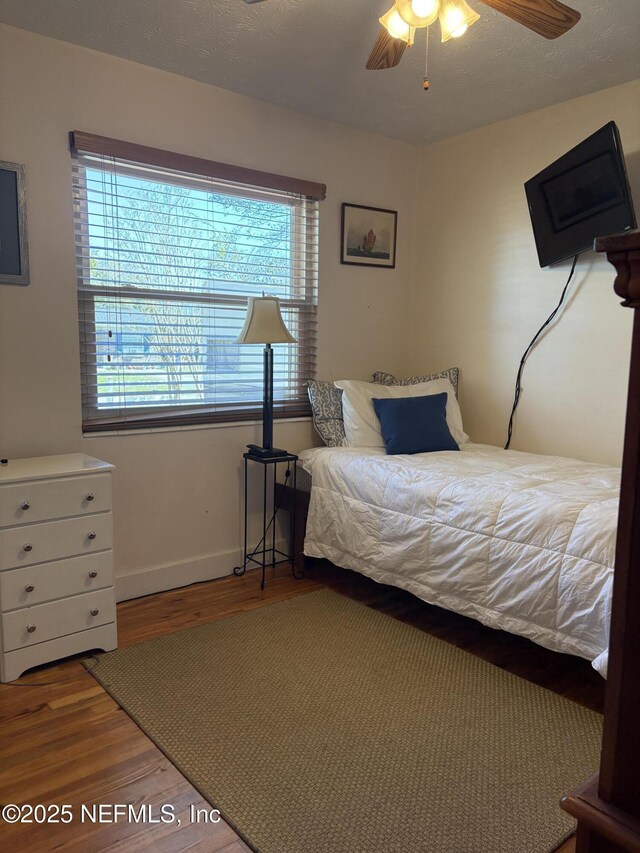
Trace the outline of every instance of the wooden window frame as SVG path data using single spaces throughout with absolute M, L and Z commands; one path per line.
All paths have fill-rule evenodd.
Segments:
M 101 416 L 95 391 L 97 384 L 96 358 L 91 359 L 89 338 L 94 339 L 87 331 L 88 315 L 94 316 L 91 305 L 96 296 L 113 295 L 113 288 L 85 284 L 84 273 L 79 264 L 78 282 L 82 385 L 83 391 L 83 433 L 93 433 L 261 420 L 263 401 L 243 401 L 242 407 L 234 409 L 232 404 L 176 405 L 176 412 L 167 411 L 170 406 L 146 407 L 126 407 L 126 415 L 115 416 L 112 409 Z M 179 184 L 181 174 L 189 186 L 199 179 L 214 179 L 247 186 L 247 196 L 252 198 L 251 189 L 265 189 L 302 196 L 314 202 L 326 198 L 327 185 L 217 162 L 77 131 L 70 132 L 70 147 L 73 155 L 95 155 L 145 167 L 155 167 L 169 171 Z M 317 290 L 317 227 L 312 223 L 295 221 L 297 217 L 308 217 L 305 209 L 293 207 L 292 230 L 304 234 L 304 258 L 291 269 L 292 299 L 281 299 L 282 308 L 291 308 L 301 314 L 316 317 L 318 308 L 312 297 Z M 133 286 L 119 286 L 118 295 L 124 298 L 162 298 L 202 302 L 244 304 L 247 297 L 230 294 L 177 293 L 173 291 L 151 291 Z M 79 169 L 74 184 L 76 230 L 76 246 L 88 251 L 88 218 L 87 193 L 83 169 Z M 298 418 L 311 416 L 308 401 L 295 401 L 289 404 L 276 405 L 274 413 L 275 418 Z M 294 366 L 298 386 L 304 381 L 304 364 L 299 359 Z M 304 345 L 315 352 L 315 328 Z M 316 259 L 310 269 L 307 265 L 308 256 Z

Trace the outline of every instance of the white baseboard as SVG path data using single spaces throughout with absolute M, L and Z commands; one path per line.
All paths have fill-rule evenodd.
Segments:
M 123 601 L 167 590 L 185 586 L 198 582 L 232 575 L 234 566 L 242 564 L 242 549 L 231 549 L 231 550 L 197 556 L 179 561 L 149 566 L 115 575 L 114 582 L 117 601 Z M 288 544 L 284 539 L 276 541 L 276 548 L 283 551 Z

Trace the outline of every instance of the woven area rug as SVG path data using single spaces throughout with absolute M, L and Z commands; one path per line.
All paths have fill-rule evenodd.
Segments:
M 573 821 L 557 807 L 560 798 L 598 768 L 601 716 L 519 678 L 408 625 L 330 591 L 322 590 L 99 656 L 91 672 L 168 757 L 256 851 L 268 853 L 547 853 L 573 829 Z

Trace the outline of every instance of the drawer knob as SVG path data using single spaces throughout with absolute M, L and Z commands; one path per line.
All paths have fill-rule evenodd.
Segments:
M 91 570 L 89 573 L 89 578 L 96 578 L 98 574 L 99 573 L 95 570 Z
M 25 511 L 29 510 L 31 505 L 30 505 L 29 501 L 23 501 L 20 506 L 20 510 L 21 508 L 24 512 Z
M 99 609 L 97 608 L 91 608 L 90 612 L 91 616 L 97 616 L 99 613 Z
M 85 499 L 90 502 L 94 500 L 95 496 L 93 493 L 90 492 L 85 495 Z
M 29 593 L 33 592 L 35 588 L 34 585 L 35 584 L 29 583 L 25 585 L 25 590 L 28 594 Z
M 27 627 L 27 632 L 30 633 L 34 633 L 36 630 L 36 625 L 34 624 L 28 624 Z
M 87 534 L 87 538 L 91 540 L 95 540 L 97 535 L 94 531 L 92 531 Z
M 32 544 L 28 543 L 26 543 L 23 545 L 23 549 L 25 552 L 29 552 L 32 551 L 33 547 Z

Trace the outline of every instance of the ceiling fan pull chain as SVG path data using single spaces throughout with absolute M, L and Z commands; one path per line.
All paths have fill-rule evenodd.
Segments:
M 425 52 L 425 63 L 424 70 L 423 89 L 425 92 L 429 91 L 430 86 L 428 78 L 428 66 L 429 44 L 429 35 L 430 27 L 426 27 L 426 37 L 425 41 L 426 45 Z

